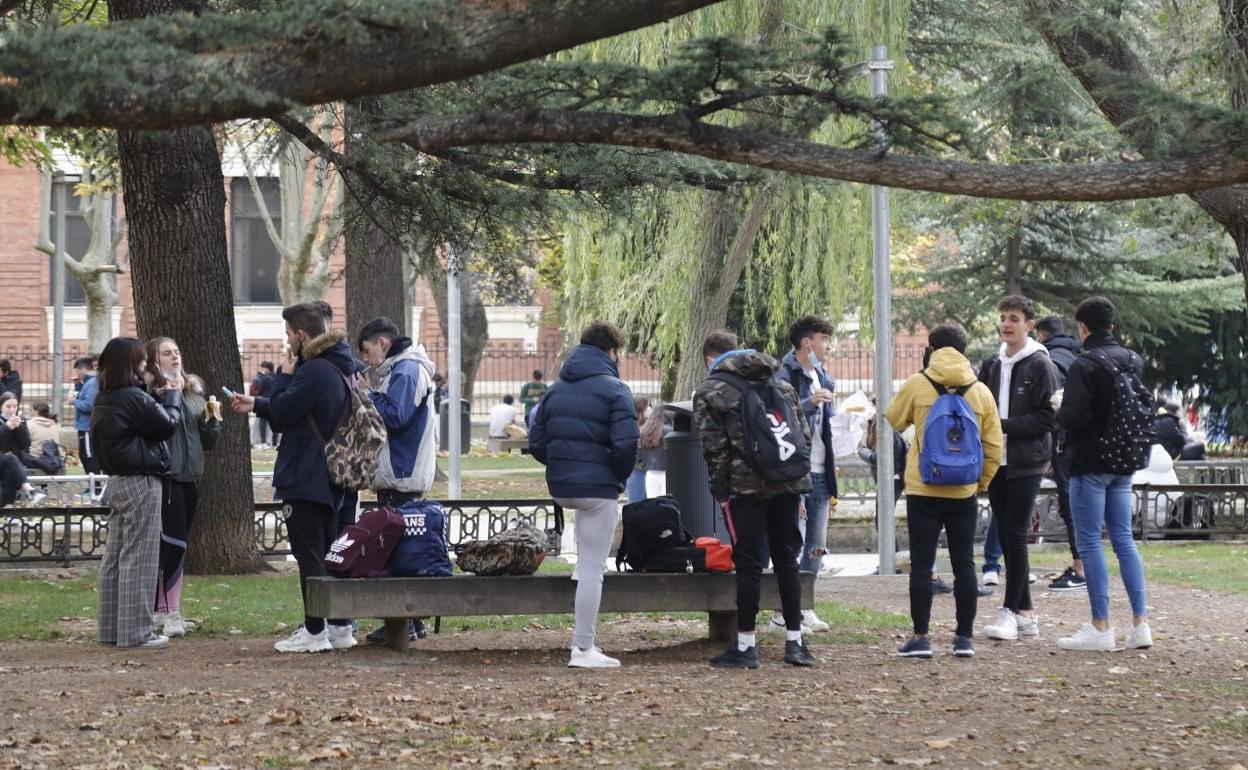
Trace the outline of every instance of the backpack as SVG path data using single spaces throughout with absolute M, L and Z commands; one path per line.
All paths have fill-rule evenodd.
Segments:
M 452 568 L 448 554 L 449 520 L 440 504 L 430 499 L 405 502 L 397 510 L 405 522 L 404 531 L 391 557 L 389 568 L 390 575 L 397 577 L 439 576 L 451 576 Z
M 383 421 L 370 399 L 362 398 L 350 381 L 339 373 L 348 388 L 348 401 L 344 414 L 329 442 L 321 435 L 314 419 L 309 415 L 308 419 L 317 438 L 323 443 L 330 480 L 333 484 L 345 490 L 363 490 L 369 487 L 380 464 L 380 453 L 386 440 L 386 431 Z
M 795 412 L 791 402 L 780 388 L 774 376 L 762 383 L 754 383 L 734 374 L 718 371 L 711 374 L 710 378 L 729 383 L 741 391 L 740 413 L 744 443 L 743 458 L 747 465 L 765 481 L 784 482 L 802 478 L 810 474 L 810 451 L 803 430 L 804 415 Z
M 622 538 L 616 556 L 617 570 L 622 570 L 625 563 L 633 571 L 643 571 L 655 555 L 670 548 L 690 546 L 694 540 L 683 528 L 680 518 L 680 509 L 675 497 L 664 495 L 625 505 L 622 510 Z
M 1135 371 L 1121 369 L 1103 351 L 1095 350 L 1087 354 L 1108 371 L 1111 377 L 1112 396 L 1104 428 L 1096 438 L 1096 453 L 1111 474 L 1129 475 L 1148 466 L 1152 443 L 1156 441 L 1153 398 Z
M 925 372 L 921 372 L 939 395 L 926 417 L 919 459 L 920 478 L 926 484 L 940 486 L 959 486 L 978 483 L 983 473 L 983 454 L 978 419 L 964 395 L 975 383 L 960 387 L 949 388 L 938 383 Z
M 323 560 L 326 570 L 333 576 L 343 578 L 379 578 L 388 576 L 386 564 L 404 532 L 404 518 L 392 508 L 380 507 L 363 513 L 355 524 L 347 526 L 331 545 Z
M 40 444 L 41 455 L 24 454 L 23 459 L 25 464 L 29 467 L 37 468 L 48 475 L 57 475 L 64 467 L 64 460 L 61 455 L 59 446 L 53 439 L 45 439 Z
M 650 573 L 726 573 L 734 570 L 733 548 L 712 537 L 701 537 L 696 539 L 692 545 L 669 548 L 654 555 L 648 562 L 644 571 Z
M 458 547 L 456 561 L 461 570 L 479 575 L 531 575 L 537 570 L 547 554 L 547 535 L 528 522 L 521 520 L 515 526 L 485 541 L 470 541 Z

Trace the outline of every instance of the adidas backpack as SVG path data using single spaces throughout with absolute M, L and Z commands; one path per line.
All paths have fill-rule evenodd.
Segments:
M 926 416 L 919 459 L 920 478 L 925 484 L 941 486 L 959 486 L 978 483 L 983 471 L 983 454 L 978 419 L 964 395 L 974 384 L 958 387 L 947 387 L 936 382 L 925 371 L 922 375 L 936 390 L 938 397 Z
M 380 464 L 380 453 L 386 440 L 387 435 L 384 423 L 370 399 L 362 397 L 349 380 L 339 372 L 347 386 L 348 400 L 343 417 L 335 431 L 327 442 L 310 414 L 308 419 L 316 436 L 323 444 L 330 481 L 335 485 L 345 490 L 364 490 L 370 486 Z
M 363 513 L 355 524 L 347 526 L 329 548 L 323 559 L 326 570 L 333 576 L 343 578 L 379 578 L 388 576 L 387 564 L 404 531 L 404 518 L 392 508 L 380 507 Z
M 1094 350 L 1086 354 L 1107 370 L 1111 377 L 1112 397 L 1104 429 L 1099 433 L 1096 443 L 1097 455 L 1111 474 L 1129 475 L 1148 466 L 1152 444 L 1156 442 L 1153 400 L 1151 395 L 1136 372 L 1118 367 L 1104 351 Z
M 754 383 L 729 372 L 715 371 L 709 378 L 727 382 L 741 392 L 740 411 L 745 449 L 743 458 L 747 465 L 765 481 L 784 482 L 802 478 L 810 474 L 810 448 L 806 440 L 802 422 L 804 415 L 794 411 L 793 405 L 773 377 L 762 383 Z

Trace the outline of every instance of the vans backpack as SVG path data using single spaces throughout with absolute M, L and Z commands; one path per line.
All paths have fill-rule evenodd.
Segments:
M 1111 377 L 1112 397 L 1104 429 L 1098 435 L 1096 443 L 1097 455 L 1111 474 L 1129 475 L 1148 466 L 1152 443 L 1156 442 L 1153 398 L 1136 372 L 1118 367 L 1107 354 L 1099 350 L 1086 353 L 1108 371 Z
M 326 570 L 336 578 L 379 578 L 388 576 L 387 564 L 404 531 L 404 518 L 392 508 L 380 507 L 363 513 L 355 524 L 347 526 L 331 545 L 323 560 Z
M 925 372 L 921 372 L 937 392 L 938 397 L 926 416 L 919 459 L 919 470 L 922 483 L 939 486 L 959 486 L 978 483 L 983 473 L 983 454 L 978 419 L 964 395 L 974 384 L 958 387 L 947 387 L 936 382 Z
M 723 543 L 712 537 L 699 537 L 691 545 L 665 549 L 654 555 L 648 562 L 644 571 L 650 573 L 724 573 L 733 571 L 734 567 L 732 546 Z
M 810 475 L 810 448 L 806 440 L 802 422 L 804 415 L 797 411 L 774 377 L 762 383 L 754 383 L 734 374 L 716 371 L 709 378 L 726 382 L 737 388 L 741 393 L 740 410 L 744 442 L 744 462 L 765 481 L 784 482 L 802 478 Z
M 622 510 L 622 537 L 616 556 L 617 570 L 622 570 L 625 563 L 633 571 L 643 571 L 656 554 L 672 548 L 689 546 L 694 540 L 684 529 L 680 520 L 680 508 L 675 498 L 669 494 L 625 505 Z
M 335 485 L 345 490 L 363 490 L 370 486 L 380 464 L 380 454 L 387 437 L 384 422 L 370 399 L 362 397 L 347 378 L 343 376 L 348 392 L 348 400 L 345 412 L 330 440 L 326 441 L 312 417 L 307 417 L 315 434 L 323 444 L 330 481 Z
M 453 573 L 448 553 L 449 519 L 441 505 L 434 500 L 415 500 L 403 503 L 396 511 L 404 518 L 404 530 L 390 559 L 389 574 L 396 577 L 449 576 Z

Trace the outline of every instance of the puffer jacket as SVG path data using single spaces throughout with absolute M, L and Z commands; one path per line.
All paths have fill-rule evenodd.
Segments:
M 803 494 L 812 490 L 809 476 L 785 482 L 768 481 L 757 474 L 747 462 L 741 411 L 741 391 L 730 383 L 721 380 L 708 378 L 699 385 L 694 395 L 694 419 L 698 429 L 710 477 L 711 492 L 721 503 L 732 497 L 769 497 L 789 493 Z M 777 385 L 790 401 L 795 414 L 802 414 L 796 391 L 783 377 L 775 377 L 781 365 L 774 358 L 754 350 L 744 349 L 725 354 L 712 363 L 710 372 L 722 371 L 734 374 L 752 383 L 763 383 L 774 377 Z M 809 422 L 800 420 L 808 447 L 811 439 Z
M 347 378 L 354 372 L 354 363 L 343 330 L 331 330 L 308 341 L 303 347 L 302 360 L 293 374 L 280 372 L 274 376 L 273 396 L 256 398 L 254 411 L 282 436 L 274 469 L 273 484 L 275 497 L 283 502 L 292 500 L 309 501 L 337 510 L 343 491 L 331 483 L 324 451 L 324 442 L 331 440 L 346 411 L 348 396 Z
M 396 337 L 389 355 L 378 367 L 379 387 L 367 392 L 387 428 L 387 437 L 372 485 L 373 490 L 390 490 L 407 493 L 425 493 L 432 487 L 436 469 L 437 435 L 437 418 L 434 409 L 434 388 L 432 380 L 436 365 L 426 356 L 423 346 L 414 345 L 408 337 Z
M 546 392 L 536 408 L 529 435 L 530 451 L 537 460 L 546 466 L 545 476 L 551 496 L 563 498 L 616 499 L 636 465 L 639 431 L 631 391 L 618 376 L 618 366 L 606 352 L 595 346 L 582 344 L 574 348 L 561 369 L 559 378 Z
M 170 471 L 170 453 L 167 442 L 174 434 L 182 418 L 182 397 L 180 391 L 168 390 L 156 397 L 148 394 L 141 380 L 136 379 L 131 385 L 100 393 L 95 400 L 91 415 L 90 434 L 93 455 L 98 461 L 103 472 L 111 476 L 136 476 L 167 475 Z

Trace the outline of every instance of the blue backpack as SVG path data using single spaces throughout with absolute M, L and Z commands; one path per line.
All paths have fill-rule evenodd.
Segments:
M 921 373 L 936 390 L 939 395 L 926 417 L 919 460 L 920 477 L 925 484 L 943 486 L 958 486 L 978 483 L 983 471 L 983 451 L 977 417 L 964 395 L 974 383 L 960 387 L 947 387 L 936 382 L 925 372 Z
M 404 533 L 399 539 L 389 562 L 389 575 L 396 577 L 449 576 L 453 573 L 448 553 L 449 519 L 439 503 L 432 500 L 407 501 L 395 511 L 404 518 Z

